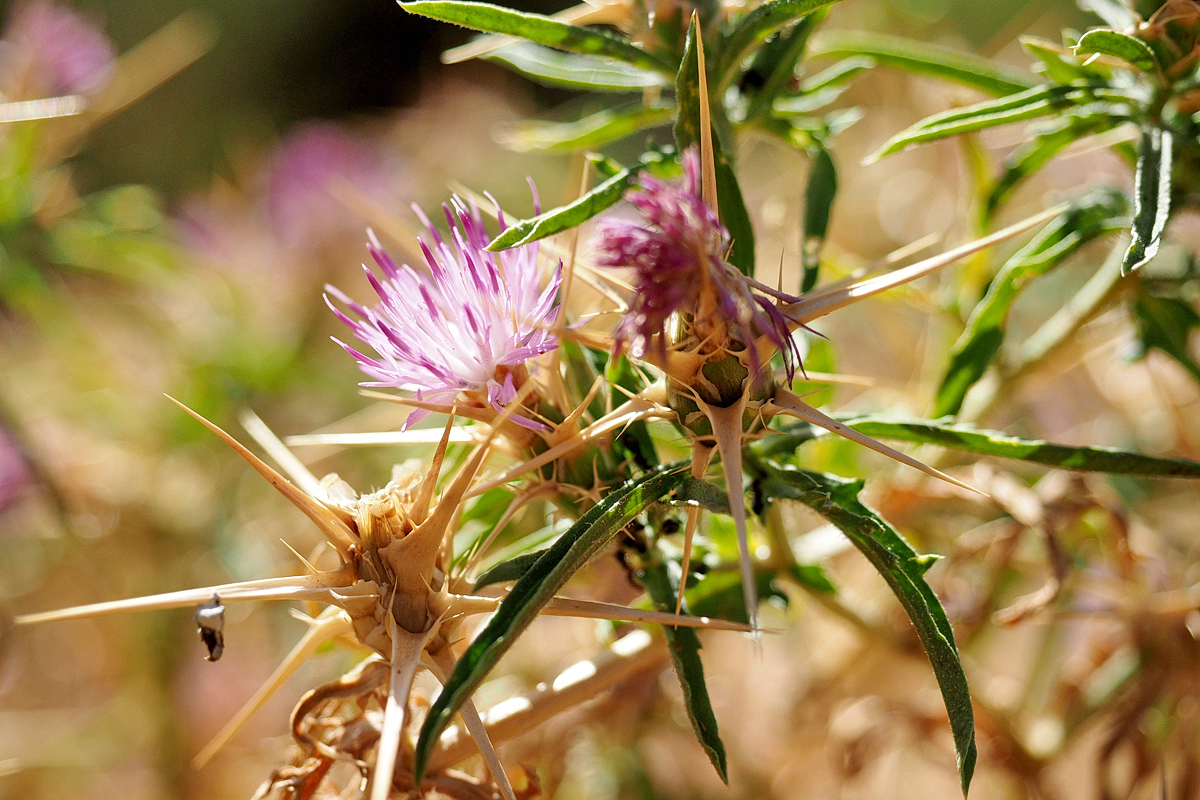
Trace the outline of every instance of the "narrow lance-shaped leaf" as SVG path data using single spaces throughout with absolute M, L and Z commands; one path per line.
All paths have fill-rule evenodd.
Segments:
M 1110 27 L 1117 30 L 1124 30 L 1132 27 L 1140 21 L 1132 11 L 1127 3 L 1120 0 L 1077 0 L 1078 6 L 1084 10 L 1096 14 Z
M 1111 71 L 1103 64 L 1087 63 L 1071 55 L 1065 55 L 1060 43 L 1033 36 L 1023 36 L 1020 40 L 1023 48 L 1041 62 L 1041 72 L 1051 83 L 1062 84 L 1091 80 L 1106 82 L 1111 79 Z
M 827 234 L 832 205 L 836 195 L 838 186 L 836 167 L 828 150 L 822 144 L 811 149 L 813 164 L 806 187 L 803 223 L 802 254 L 803 275 L 800 292 L 809 292 L 818 282 L 820 254 Z
M 495 565 L 486 570 L 477 578 L 473 588 L 477 591 L 481 588 L 493 584 L 517 580 L 524 576 L 549 549 L 545 548 L 520 555 Z
M 1173 135 L 1168 131 L 1158 127 L 1148 126 L 1143 129 L 1138 151 L 1137 167 L 1135 179 L 1135 205 L 1131 244 L 1122 265 L 1122 274 L 1127 274 L 1140 267 L 1156 255 L 1169 217 L 1170 207 Z
M 1099 101 L 1130 102 L 1130 97 L 1120 90 L 1105 87 L 1069 86 L 1041 86 L 1016 94 L 931 116 L 893 137 L 866 160 L 873 161 L 901 151 L 915 144 L 932 141 L 960 134 L 1034 118 Z M 1128 117 L 1128 113 L 1122 116 L 1115 115 L 1121 121 Z
M 430 710 L 421 730 L 414 757 L 414 776 L 419 783 L 430 754 L 441 733 L 505 652 L 534 619 L 541 609 L 573 574 L 610 541 L 637 515 L 672 491 L 686 475 L 686 465 L 672 464 L 633 480 L 614 490 L 584 514 L 517 582 L 483 629 L 464 653 Z
M 675 107 L 669 104 L 648 105 L 618 110 L 605 109 L 573 122 L 563 123 L 552 123 L 537 121 L 523 121 L 507 127 L 497 138 L 502 145 L 519 152 L 532 151 L 567 152 L 594 148 L 644 129 L 667 124 L 675 117 Z
M 753 276 L 755 246 L 753 228 L 739 185 L 720 136 L 715 134 L 712 138 L 717 188 L 718 208 L 721 222 L 731 233 L 732 245 L 728 260 L 744 274 Z M 687 35 L 684 54 L 676 80 L 676 100 L 678 111 L 674 131 L 677 146 L 681 152 L 701 141 L 700 118 L 699 61 L 697 47 L 697 29 L 694 20 Z M 711 104 L 712 115 L 722 115 L 721 104 Z
M 669 86 L 671 80 L 661 72 L 643 69 L 606 57 L 567 52 L 523 41 L 516 41 L 483 56 L 484 60 L 500 64 L 544 85 L 601 92 L 630 92 Z
M 1140 352 L 1137 357 L 1143 357 L 1152 348 L 1161 350 L 1185 368 L 1196 379 L 1200 383 L 1200 367 L 1191 356 L 1188 346 L 1191 332 L 1200 326 L 1200 317 L 1189 303 L 1179 298 L 1157 296 L 1143 290 L 1134 299 L 1132 306 L 1137 327 Z
M 857 55 L 869 56 L 882 64 L 968 85 L 996 97 L 1017 93 L 1036 86 L 1039 82 L 1038 78 L 1028 73 L 1009 69 L 988 60 L 946 48 L 888 35 L 857 32 L 824 31 L 812 41 L 811 48 L 814 54 L 838 56 Z
M 933 444 L 990 456 L 1008 458 L 1056 468 L 1151 477 L 1176 478 L 1200 478 L 1200 463 L 1181 459 L 1159 458 L 1110 448 L 1069 446 L 1019 438 L 1007 434 L 943 420 L 915 420 L 879 415 L 844 419 L 846 425 L 869 436 L 921 444 Z
M 722 780 L 728 784 L 726 755 L 708 693 L 702 664 L 699 653 L 701 646 L 697 633 L 693 628 L 663 626 L 675 669 L 681 685 L 685 707 L 698 741 Z M 636 579 L 646 590 L 655 608 L 664 612 L 674 612 L 679 590 L 677 582 L 671 580 L 666 563 L 646 563 L 636 574 Z
M 1102 113 L 1091 113 L 1085 114 L 1081 111 L 1053 121 L 1048 128 L 1038 131 L 1032 139 L 1018 147 L 1006 160 L 1004 171 L 988 193 L 983 210 L 983 221 L 986 228 L 998 207 L 1007 200 L 1015 188 L 1026 178 L 1032 175 L 1066 147 L 1086 136 L 1110 129 L 1124 121 Z
M 801 59 L 811 34 L 827 15 L 827 10 L 823 9 L 807 15 L 792 26 L 783 29 L 756 51 L 750 65 L 739 79 L 739 90 L 748 101 L 745 116 L 746 120 L 753 120 L 770 107 L 777 96 L 791 85 L 797 64 Z
M 1029 281 L 1050 271 L 1062 263 L 1083 245 L 1101 235 L 1123 229 L 1127 211 L 1124 195 L 1116 192 L 1098 192 L 1089 195 L 1050 222 L 1036 237 L 1008 260 L 991 283 L 985 296 L 975 308 L 963 333 L 953 348 L 950 362 L 936 395 L 934 417 L 958 414 L 968 391 L 983 375 L 998 353 L 1004 340 L 1006 320 L 1013 303 Z
M 758 488 L 769 502 L 779 499 L 799 500 L 837 526 L 884 578 L 912 621 L 932 665 L 947 711 L 954 740 L 963 794 L 967 794 L 977 757 L 971 697 L 950 624 L 940 601 L 925 581 L 923 576 L 937 557 L 918 555 L 896 531 L 857 498 L 864 482 L 777 465 L 768 461 L 754 460 L 753 468 L 759 471 Z
M 864 71 L 875 67 L 878 63 L 875 59 L 865 56 L 852 56 L 841 60 L 824 70 L 801 81 L 799 88 L 802 93 L 811 93 L 820 91 L 827 88 L 843 85 Z
M 1117 58 L 1130 64 L 1143 71 L 1150 72 L 1157 70 L 1157 62 L 1153 52 L 1147 44 L 1139 39 L 1111 30 L 1092 30 L 1082 36 L 1075 48 L 1076 55 L 1101 54 Z
M 488 245 L 487 250 L 500 251 L 532 242 L 577 226 L 617 203 L 631 183 L 639 168 L 623 169 L 572 202 L 511 225 Z
M 720 97 L 729 85 L 737 71 L 755 46 L 776 31 L 808 14 L 833 4 L 837 0 L 767 0 L 748 13 L 733 21 L 724 31 L 718 49 L 720 57 L 715 66 L 713 87 L 714 95 Z
M 674 74 L 675 67 L 662 59 L 620 38 L 595 30 L 577 26 L 542 15 L 516 11 L 491 4 L 464 0 L 415 0 L 399 3 L 406 11 L 483 32 L 515 36 L 545 46 L 561 50 L 616 59 L 639 68 L 659 71 L 669 75 Z

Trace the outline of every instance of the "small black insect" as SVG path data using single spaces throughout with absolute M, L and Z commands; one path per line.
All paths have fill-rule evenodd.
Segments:
M 214 662 L 220 659 L 224 648 L 224 607 L 218 596 L 214 594 L 211 601 L 198 607 L 194 615 L 201 641 L 208 650 L 207 660 Z

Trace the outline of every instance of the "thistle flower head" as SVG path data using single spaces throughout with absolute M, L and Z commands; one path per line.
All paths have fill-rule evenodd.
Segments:
M 726 260 L 732 239 L 713 209 L 703 199 L 700 192 L 700 157 L 693 147 L 682 154 L 683 185 L 671 185 L 649 174 L 641 175 L 639 189 L 629 192 L 625 198 L 638 209 L 644 221 L 609 220 L 601 223 L 596 233 L 595 258 L 600 267 L 633 268 L 635 294 L 617 332 L 620 341 L 631 340 L 636 351 L 643 352 L 656 339 L 661 349 L 669 318 L 677 312 L 692 314 L 694 324 L 705 333 L 697 338 L 706 339 L 714 326 L 724 328 L 726 334 L 741 342 L 757 368 L 760 359 L 754 340 L 764 335 L 782 351 L 790 377 L 799 363 L 799 354 L 788 329 L 789 320 L 770 298 L 752 291 L 751 282 Z M 788 302 L 798 299 L 754 285 Z
M 4 36 L 6 42 L 5 69 L 17 72 L 19 82 L 25 83 L 18 91 L 35 97 L 46 94 L 88 94 L 99 90 L 108 80 L 115 57 L 113 45 L 97 24 L 66 7 L 46 2 L 35 2 L 16 6 L 10 17 Z
M 497 253 L 487 252 L 488 237 L 477 209 L 469 209 L 456 197 L 444 208 L 451 230 L 448 242 L 417 209 L 431 236 L 420 243 L 430 274 L 395 264 L 372 236 L 368 249 L 384 276 L 380 279 L 367 268 L 367 276 L 381 301 L 374 309 L 359 305 L 335 288 L 327 285 L 328 292 L 351 310 L 357 321 L 329 304 L 341 320 L 377 354 L 374 358 L 340 342 L 373 380 L 362 385 L 399 388 L 415 392 L 418 400 L 449 404 L 462 392 L 479 405 L 486 403 L 498 411 L 516 397 L 526 377 L 526 362 L 558 346 L 557 336 L 550 330 L 558 311 L 556 299 L 561 278 L 561 263 L 543 288 L 536 243 Z M 541 427 L 527 418 L 514 416 L 512 420 L 526 427 Z M 411 424 L 429 412 L 417 409 L 407 420 Z

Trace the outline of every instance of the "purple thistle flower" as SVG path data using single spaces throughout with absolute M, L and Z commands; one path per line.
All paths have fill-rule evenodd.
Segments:
M 561 262 L 542 289 L 536 242 L 494 254 L 486 250 L 489 239 L 477 209 L 468 210 L 456 196 L 450 206 L 443 206 L 452 233 L 446 242 L 419 209 L 414 209 L 430 233 L 430 243 L 419 241 L 431 274 L 418 273 L 406 265 L 399 267 L 382 249 L 372 233 L 368 248 L 384 276 L 381 280 L 364 265 L 369 280 L 382 302 L 373 309 L 358 304 L 332 286 L 325 289 L 360 318 L 354 321 L 326 299 L 334 313 L 379 355 L 374 359 L 339 341 L 373 380 L 361 385 L 407 389 L 426 402 L 450 404 L 461 392 L 475 393 L 498 411 L 517 396 L 527 361 L 558 346 L 558 338 L 550 329 L 559 313 L 556 299 L 561 280 Z M 528 428 L 541 429 L 540 423 L 515 415 L 512 420 Z M 409 416 L 406 426 L 430 413 L 419 409 Z
M 4 35 L 7 51 L 4 56 L 6 69 L 17 71 L 27 83 L 21 93 L 36 97 L 43 94 L 87 94 L 96 92 L 108 81 L 115 57 L 114 46 L 97 24 L 66 7 L 54 5 L 48 2 L 36 2 L 17 6 L 11 14 Z
M 594 253 L 598 266 L 633 269 L 635 294 L 618 330 L 618 342 L 632 340 L 635 350 L 643 353 L 654 339 L 665 350 L 663 339 L 668 320 L 676 312 L 700 312 L 705 291 L 716 297 L 716 310 L 748 349 L 755 368 L 760 360 L 754 340 L 764 335 L 782 351 L 790 379 L 799 364 L 799 351 L 791 336 L 788 318 L 770 298 L 752 292 L 751 285 L 789 303 L 799 299 L 750 281 L 726 260 L 731 244 L 730 234 L 700 195 L 700 159 L 696 147 L 682 153 L 683 185 L 672 185 L 644 172 L 639 179 L 639 189 L 628 192 L 625 198 L 640 211 L 644 223 L 608 219 L 597 226 Z

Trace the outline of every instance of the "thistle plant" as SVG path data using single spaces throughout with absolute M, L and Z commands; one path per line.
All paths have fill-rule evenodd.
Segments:
M 344 676 L 304 693 L 292 712 L 288 761 L 266 776 L 257 796 L 527 798 L 540 794 L 538 772 L 506 758 L 505 745 L 564 710 L 586 715 L 586 706 L 630 673 L 673 665 L 694 737 L 722 781 L 731 779 L 719 703 L 711 697 L 699 637 L 750 635 L 759 647 L 774 634 L 760 601 L 810 597 L 889 653 L 925 652 L 946 710 L 924 727 L 951 730 L 958 783 L 967 794 L 978 762 L 975 717 L 1018 782 L 1033 794 L 1046 794 L 1045 766 L 1086 731 L 1087 718 L 1119 703 L 1102 765 L 1126 742 L 1136 743 L 1140 782 L 1158 754 L 1194 766 L 1195 715 L 1186 716 L 1196 597 L 1160 556 L 1151 557 L 1131 530 L 1147 526 L 1101 477 L 1199 478 L 1200 464 L 1179 458 L 1024 438 L 970 424 L 1012 398 L 1006 390 L 1070 344 L 1129 288 L 1143 348 L 1161 348 L 1195 375 L 1185 338 L 1197 317 L 1185 296 L 1150 295 L 1165 281 L 1182 293 L 1192 274 L 1148 280 L 1170 211 L 1189 205 L 1196 4 L 1168 2 L 1152 9 L 1103 4 L 1110 27 L 1071 37 L 1073 51 L 1029 41 L 1047 80 L 899 39 L 818 31 L 832 2 L 769 0 L 753 6 L 603 3 L 545 16 L 460 0 L 415 0 L 402 8 L 485 33 L 447 59 L 485 58 L 538 81 L 601 93 L 638 92 L 641 100 L 568 123 L 511 125 L 503 137 L 515 149 L 595 150 L 640 133 L 648 146 L 630 165 L 606 150 L 588 157 L 598 183 L 563 205 L 515 222 L 463 193 L 446 204 L 444 229 L 418 210 L 421 265 L 398 264 L 369 233 L 371 304 L 329 285 L 325 302 L 357 341 L 338 342 L 366 376 L 367 396 L 408 408 L 401 429 L 279 439 L 251 413 L 242 422 L 279 471 L 212 422 L 189 410 L 320 530 L 325 557 L 301 557 L 302 572 L 15 616 L 16 628 L 136 611 L 191 607 L 208 659 L 241 645 L 222 630 L 226 605 L 250 601 L 304 602 L 307 631 L 271 678 L 196 759 L 207 762 L 304 660 L 334 641 L 365 655 Z M 912 249 L 855 273 L 825 247 L 838 190 L 836 139 L 863 111 L 830 108 L 853 77 L 893 65 L 957 81 L 1000 98 L 943 113 L 893 137 L 879 157 L 931 140 L 1038 117 L 1052 121 L 1010 155 L 999 178 L 979 189 L 978 237 L 911 263 Z M 827 316 L 839 311 L 868 327 L 872 298 L 963 264 L 954 298 L 938 310 L 960 326 L 928 419 L 826 410 L 805 389 L 839 380 L 816 369 Z M 1100 624 L 1071 629 L 1107 671 L 1127 670 L 1102 687 L 1099 667 L 1080 680 L 1055 671 L 1062 734 L 1054 740 L 997 699 L 996 681 L 958 649 L 977 645 L 988 620 L 1007 626 L 1105 615 L 1120 621 L 1120 647 Z M 755 213 L 740 183 L 739 137 L 764 135 L 802 154 L 810 167 L 792 287 L 756 252 Z M 1070 142 L 1134 121 L 1140 146 L 1104 138 L 1135 165 L 1135 193 L 1097 189 L 990 231 L 1016 186 Z M 655 627 L 606 639 L 602 653 L 524 696 L 481 710 L 474 698 L 518 640 L 536 642 L 541 615 L 582 617 Z M 805 552 L 796 509 L 814 511 L 879 574 L 912 625 L 900 633 L 857 607 L 836 575 Z M 334 474 L 318 480 L 293 451 L 309 444 L 420 445 L 434 433 L 432 456 L 395 465 L 382 489 L 360 493 Z M 1112 236 L 1111 254 L 1014 355 L 1008 317 L 1029 283 Z M 871 476 L 876 512 L 864 499 L 865 480 L 844 476 L 814 453 L 829 433 L 905 465 L 904 479 Z M 578 579 L 605 554 L 619 558 L 621 591 Z M 1158 737 L 1132 735 L 1161 703 L 1182 715 Z M 927 542 L 946 527 L 947 564 L 914 548 L 900 528 Z M 946 453 L 903 453 L 880 439 L 967 452 L 973 467 Z M 1040 542 L 1046 561 L 1022 564 L 1021 537 Z M 1050 577 L 1019 598 L 1008 589 L 1044 569 Z M 1025 464 L 1057 470 L 1030 487 Z M 418 686 L 427 671 L 441 688 L 429 699 Z

